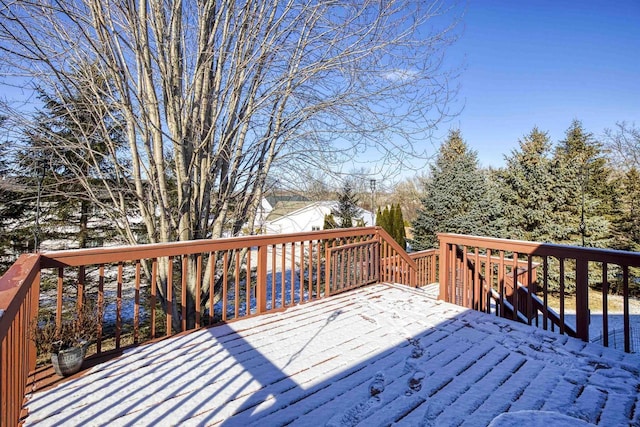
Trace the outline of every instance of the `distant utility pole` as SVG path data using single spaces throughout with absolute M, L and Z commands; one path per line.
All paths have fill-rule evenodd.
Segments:
M 36 209 L 35 215 L 34 234 L 34 251 L 39 252 L 40 245 L 41 241 L 41 230 L 40 225 L 41 207 L 42 189 L 45 176 L 46 172 L 46 167 L 44 159 L 38 159 L 36 168 L 37 174 L 37 186 Z
M 581 221 L 579 227 L 581 234 L 582 247 L 586 246 L 585 245 L 585 235 L 586 231 L 585 214 L 585 194 L 588 177 L 588 168 L 583 165 L 581 169 L 582 180 L 581 191 L 582 200 L 581 203 Z
M 372 226 L 375 225 L 375 197 L 376 183 L 376 179 L 370 179 L 371 199 L 371 207 L 372 217 L 371 215 L 372 221 Z

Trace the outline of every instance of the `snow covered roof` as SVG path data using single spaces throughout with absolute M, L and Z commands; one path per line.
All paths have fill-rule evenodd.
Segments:
M 285 216 L 287 216 L 299 211 L 312 208 L 316 206 L 323 206 L 327 203 L 332 203 L 330 202 L 320 202 L 298 201 L 288 201 L 286 202 L 278 202 L 274 207 L 267 218 L 269 221 L 273 221 Z
M 29 397 L 26 425 L 80 425 L 90 420 L 99 425 L 214 425 L 327 425 L 331 426 L 426 425 L 500 426 L 523 425 L 523 419 L 533 422 L 526 425 L 552 425 L 561 419 L 563 425 L 585 425 L 580 421 L 604 425 L 640 425 L 640 355 L 627 354 L 435 300 L 424 291 L 399 285 L 374 285 L 275 313 L 197 331 L 133 349 L 121 357 L 93 368 L 88 374 Z

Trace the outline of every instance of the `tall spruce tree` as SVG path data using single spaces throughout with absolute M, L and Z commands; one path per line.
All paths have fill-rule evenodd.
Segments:
M 32 221 L 25 220 L 25 213 L 32 207 L 25 199 L 20 189 L 24 187 L 17 182 L 13 165 L 12 149 L 13 141 L 3 140 L 0 143 L 0 275 L 15 261 L 19 253 L 34 249 L 28 245 L 32 239 L 33 233 Z M 0 129 L 5 123 L 5 117 L 0 116 Z
M 519 149 L 512 151 L 510 156 L 505 157 L 506 167 L 496 172 L 493 176 L 497 182 L 504 208 L 504 219 L 506 223 L 506 237 L 524 240 L 550 242 L 554 240 L 554 212 L 559 208 L 553 189 L 555 185 L 551 157 L 551 144 L 547 133 L 534 127 L 531 132 L 519 141 Z
M 423 250 L 437 246 L 437 232 L 450 232 L 475 235 L 496 236 L 500 234 L 498 223 L 501 208 L 498 198 L 494 197 L 485 175 L 478 165 L 477 153 L 469 149 L 458 130 L 450 131 L 447 141 L 440 148 L 435 164 L 430 166 L 430 175 L 425 183 L 421 209 L 412 225 L 413 231 L 412 247 L 416 250 Z
M 603 154 L 601 143 L 595 140 L 592 134 L 585 131 L 580 121 L 574 120 L 566 133 L 565 139 L 559 142 L 554 153 L 554 193 L 559 207 L 556 211 L 553 219 L 556 224 L 554 242 L 559 243 L 600 247 L 608 247 L 611 242 L 610 218 L 614 203 L 615 185 L 610 180 L 611 171 Z
M 385 219 L 383 216 L 383 212 L 380 207 L 378 207 L 376 212 L 375 221 L 375 225 L 387 229 L 384 227 L 384 223 Z

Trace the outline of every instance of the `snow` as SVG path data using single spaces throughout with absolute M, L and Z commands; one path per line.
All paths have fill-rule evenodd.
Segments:
M 463 426 L 578 425 L 640 425 L 640 357 L 562 336 L 434 300 L 426 292 L 399 285 L 375 285 L 290 308 L 283 312 L 257 316 L 175 337 L 131 350 L 121 357 L 100 365 L 83 376 L 29 397 L 26 425 L 221 425 L 366 426 L 393 425 L 422 426 L 459 425 Z
M 591 426 L 592 424 L 572 417 L 566 416 L 556 412 L 538 411 L 518 411 L 520 412 L 506 413 L 502 414 L 495 418 L 489 425 L 489 427 L 502 427 L 521 426 L 525 425 L 529 427 L 545 427 L 561 425 L 564 427 L 576 427 Z

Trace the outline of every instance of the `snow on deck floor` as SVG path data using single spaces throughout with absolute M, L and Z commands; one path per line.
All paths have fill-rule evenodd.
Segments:
M 579 425 L 583 421 L 607 426 L 640 425 L 640 356 L 623 353 L 430 299 L 426 292 L 397 285 L 374 285 L 275 313 L 199 331 L 128 351 L 124 356 L 98 366 L 84 376 L 30 397 L 27 403 L 29 413 L 25 425 L 225 425 L 381 426 L 385 425 L 484 426 L 506 411 L 513 416 L 496 418 L 494 425 L 522 425 L 522 419 L 536 420 L 536 425 L 554 425 L 553 419 L 571 426 L 560 414 L 567 415 Z

